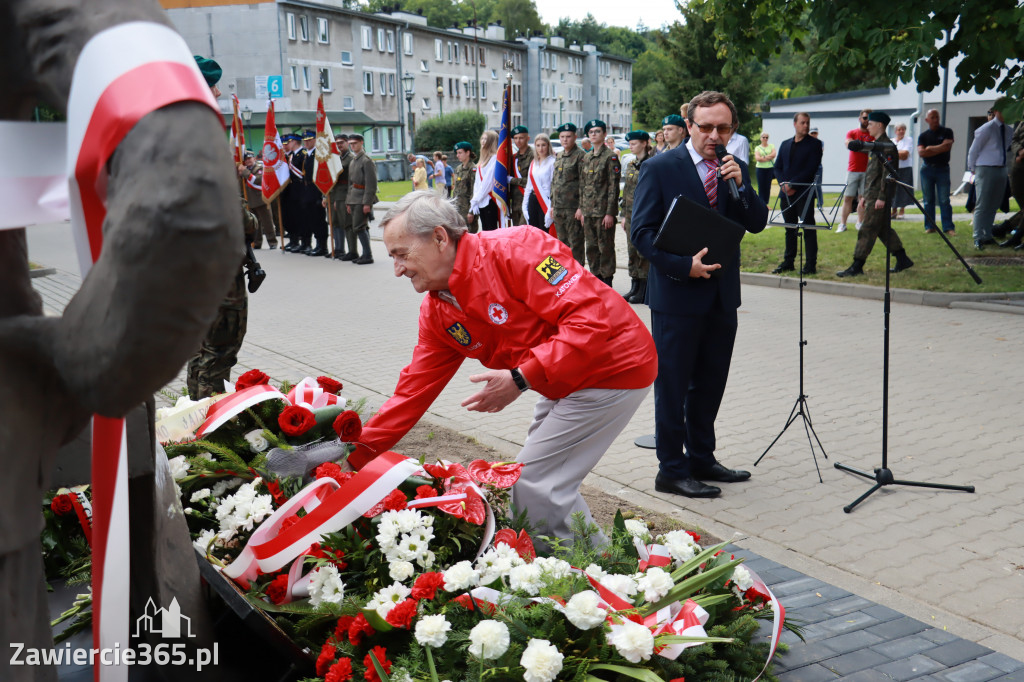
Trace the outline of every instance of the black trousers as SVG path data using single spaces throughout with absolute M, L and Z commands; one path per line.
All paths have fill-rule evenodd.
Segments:
M 766 206 L 771 207 L 771 203 L 770 199 L 772 182 L 774 179 L 774 168 L 757 168 L 756 169 L 756 176 L 758 184 L 758 196 L 765 202 Z
M 499 211 L 493 200 L 480 209 L 479 215 L 481 230 L 485 231 L 498 229 L 500 216 Z
M 815 225 L 814 198 L 813 194 L 815 190 L 814 186 L 796 188 L 797 192 L 791 198 L 784 193 L 780 194 L 780 204 L 785 222 L 794 224 L 801 222 L 809 226 Z M 817 242 L 817 231 L 813 229 L 804 229 L 805 264 L 809 267 L 816 267 L 818 249 Z M 785 242 L 784 263 L 794 263 L 797 253 L 797 229 L 786 227 Z M 811 193 L 809 204 L 807 193 Z
M 529 224 L 546 231 L 544 223 L 545 221 L 545 216 L 535 193 L 531 193 L 529 197 L 529 216 L 530 214 Z

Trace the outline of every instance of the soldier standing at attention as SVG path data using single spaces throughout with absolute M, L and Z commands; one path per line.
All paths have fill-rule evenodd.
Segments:
M 348 169 L 349 177 L 349 189 L 346 201 L 346 207 L 351 219 L 351 227 L 363 248 L 363 254 L 351 262 L 358 264 L 373 264 L 368 227 L 369 215 L 377 199 L 377 172 L 375 163 L 363 150 L 364 137 L 356 132 L 347 137 L 354 156 Z
M 303 178 L 303 173 L 300 154 L 304 151 L 301 147 L 301 138 L 293 133 L 282 137 L 282 140 L 286 146 L 286 154 L 289 167 L 290 179 L 279 196 L 283 213 L 283 221 L 290 240 L 284 251 L 292 253 L 299 252 L 309 245 L 304 243 L 302 231 L 304 222 L 300 206 L 301 185 Z
M 252 212 L 259 224 L 252 241 L 253 248 L 258 249 L 262 248 L 263 237 L 265 233 L 270 249 L 277 249 L 277 233 L 269 206 L 263 201 L 262 188 L 263 165 L 255 159 L 255 155 L 250 151 L 246 151 L 243 164 L 238 165 L 238 173 L 243 179 L 245 186 L 245 195 L 249 210 Z
M 324 195 L 314 181 L 316 133 L 312 130 L 306 130 L 302 138 L 306 153 L 303 162 L 304 181 L 303 186 L 304 212 L 306 216 L 308 234 L 316 238 L 316 246 L 313 248 L 311 238 L 307 237 L 310 241 L 310 246 L 305 253 L 310 256 L 320 257 L 330 255 L 327 246 L 327 222 L 326 207 L 323 200 Z
M 623 296 L 627 302 L 642 304 L 645 300 L 649 268 L 650 264 L 635 247 L 630 239 L 631 221 L 634 194 L 639 178 L 641 164 L 652 155 L 650 136 L 646 131 L 634 130 L 627 134 L 625 139 L 629 142 L 630 150 L 634 155 L 624 171 L 625 180 L 622 195 L 622 211 L 623 227 L 626 234 L 628 253 L 628 267 L 631 280 L 631 289 Z
M 852 265 L 845 270 L 835 273 L 840 278 L 863 275 L 863 268 L 877 238 L 882 240 L 890 251 L 896 258 L 896 262 L 889 272 L 898 273 L 915 265 L 907 255 L 900 239 L 891 226 L 891 218 L 890 207 L 896 190 L 896 186 L 886 182 L 887 172 L 875 153 L 871 153 L 865 174 L 862 200 L 865 208 L 865 217 L 859 232 Z M 896 162 L 896 147 L 886 135 L 886 128 L 890 121 L 890 117 L 882 111 L 873 111 L 868 114 L 867 131 L 873 138 L 876 145 L 890 145 L 892 149 L 889 161 Z
M 618 158 L 604 145 L 607 126 L 603 121 L 594 118 L 584 126 L 584 132 L 591 141 L 592 150 L 586 154 L 581 166 L 580 193 L 579 207 L 576 212 L 576 217 L 583 225 L 586 247 L 586 255 L 590 271 L 610 287 L 615 269 L 614 230 L 618 208 L 620 168 Z
M 476 173 L 476 166 L 473 160 L 474 155 L 472 145 L 464 140 L 454 145 L 455 154 L 459 162 L 456 166 L 453 173 L 453 194 L 456 210 L 466 221 L 470 233 L 476 233 L 479 229 L 479 225 L 476 220 L 477 216 L 471 213 L 469 208 L 473 193 Z
M 579 206 L 581 166 L 585 154 L 581 148 L 576 145 L 577 129 L 574 123 L 563 123 L 557 130 L 563 149 L 557 153 L 551 191 L 553 216 L 558 239 L 568 246 L 577 262 L 585 264 L 585 245 L 583 228 L 576 216 Z
M 511 132 L 513 142 L 517 149 L 510 172 L 509 182 L 511 194 L 511 217 L 513 226 L 526 224 L 522 209 L 524 193 L 530 165 L 534 158 L 534 151 L 529 145 L 529 131 L 524 125 L 514 126 Z
M 358 256 L 356 235 L 352 228 L 352 221 L 346 207 L 346 203 L 349 185 L 349 169 L 354 156 L 349 148 L 347 135 L 341 134 L 336 137 L 336 144 L 342 164 L 342 170 L 329 194 L 331 204 L 334 246 L 335 251 L 334 258 L 343 261 L 355 260 Z

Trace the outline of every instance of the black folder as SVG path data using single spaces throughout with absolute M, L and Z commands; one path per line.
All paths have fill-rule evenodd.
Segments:
M 733 258 L 746 231 L 742 225 L 705 206 L 680 195 L 674 199 L 654 241 L 654 245 L 660 249 L 676 255 L 692 257 L 707 246 L 709 252 L 701 259 L 704 264 L 720 264 Z

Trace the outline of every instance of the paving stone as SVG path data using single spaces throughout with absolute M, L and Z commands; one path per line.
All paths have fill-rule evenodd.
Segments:
M 994 652 L 977 658 L 979 661 L 1006 673 L 1012 672 L 1024 669 L 1024 662 L 1018 661 L 1002 653 Z
M 793 670 L 786 671 L 778 675 L 779 682 L 831 682 L 837 679 L 836 674 L 824 667 L 818 664 L 814 664 Z
M 890 677 L 890 679 L 900 682 L 904 680 L 910 680 L 943 669 L 942 665 L 933 660 L 919 654 L 908 658 L 904 658 L 876 667 L 875 670 Z
M 926 652 L 926 655 L 948 667 L 952 667 L 994 652 L 990 649 L 962 638 L 957 640 L 938 646 Z
M 852 632 L 821 640 L 818 644 L 829 649 L 838 654 L 843 654 L 860 649 L 865 649 L 884 641 L 879 637 L 862 630 Z M 893 660 L 890 656 L 888 660 Z
M 913 635 L 883 642 L 883 643 L 872 646 L 873 649 L 893 660 L 905 658 L 936 647 L 935 643 L 923 637 Z
M 877 604 L 874 604 L 867 608 L 863 609 L 865 613 L 869 614 L 882 622 L 886 622 L 899 619 L 905 617 L 902 613 L 891 608 Z
M 869 632 L 876 634 L 886 639 L 894 639 L 918 633 L 929 628 L 927 625 L 915 619 L 900 615 L 896 618 L 868 628 Z M 871 613 L 871 609 L 865 609 L 865 612 Z
M 799 578 L 781 583 L 772 587 L 773 593 L 779 598 L 809 592 L 816 592 L 828 587 L 827 584 L 817 579 L 806 576 L 802 576 Z
M 848 675 L 844 675 L 841 679 L 845 682 L 892 682 L 894 678 L 875 669 L 865 669 Z
M 823 660 L 821 664 L 842 676 L 848 675 L 858 671 L 873 668 L 879 665 L 890 662 L 889 658 L 869 649 L 859 649 L 834 658 Z
M 825 631 L 836 635 L 865 628 L 877 623 L 878 621 L 872 617 L 862 612 L 855 612 L 816 624 L 816 627 L 823 629 Z
M 936 678 L 945 682 L 985 682 L 1003 676 L 1003 672 L 978 661 L 974 660 L 941 672 L 935 674 Z

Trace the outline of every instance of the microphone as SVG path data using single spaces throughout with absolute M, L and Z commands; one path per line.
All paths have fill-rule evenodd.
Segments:
M 865 142 L 858 140 L 851 140 L 848 145 L 848 150 L 856 152 L 862 152 L 877 151 L 884 154 L 892 154 L 896 152 L 896 145 L 890 142 Z
M 728 186 L 730 195 L 734 201 L 740 201 L 745 209 L 749 209 L 748 203 L 745 195 L 741 195 L 738 189 L 735 179 L 729 177 L 726 181 Z M 725 146 L 719 143 L 715 148 L 715 153 L 720 163 L 728 153 Z

